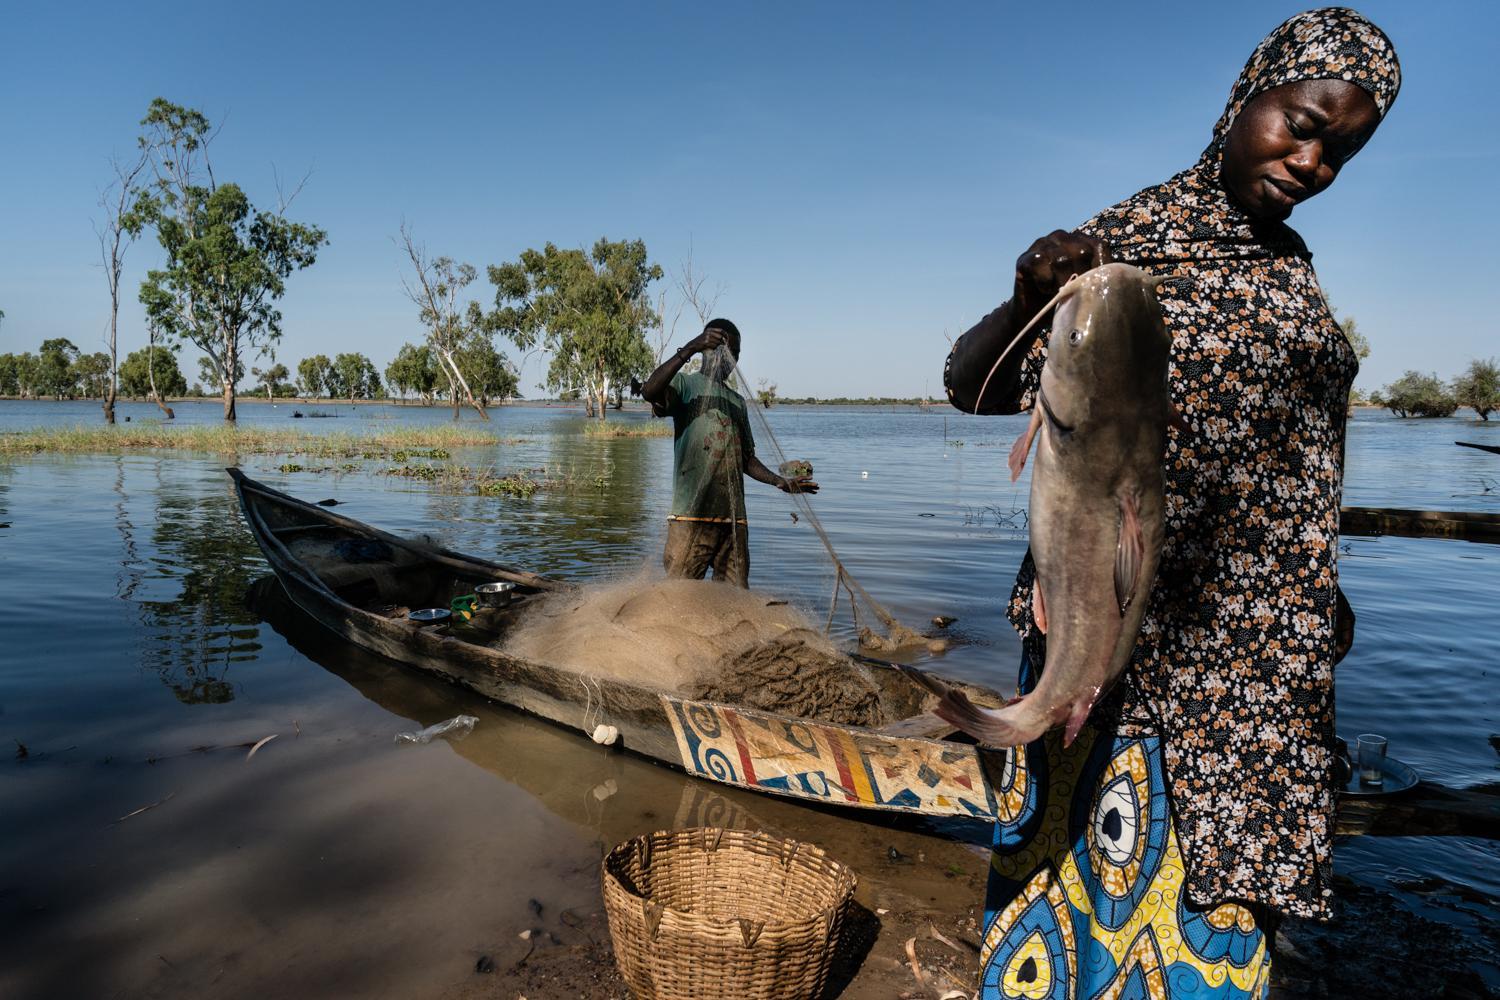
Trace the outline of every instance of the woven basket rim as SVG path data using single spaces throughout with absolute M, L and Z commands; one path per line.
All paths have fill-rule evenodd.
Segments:
M 721 836 L 731 834 L 777 845 L 794 845 L 795 856 L 801 856 L 805 850 L 809 859 L 815 859 L 831 866 L 838 899 L 808 916 L 781 920 L 766 921 L 764 925 L 766 931 L 800 928 L 825 922 L 830 914 L 846 904 L 857 888 L 858 877 L 851 868 L 814 843 L 776 836 L 757 830 L 711 827 L 691 827 L 655 831 L 630 838 L 616 845 L 605 858 L 601 866 L 606 880 L 631 899 L 643 901 L 648 899 L 615 873 L 612 863 L 638 848 L 641 843 L 652 838 L 672 838 L 695 835 L 702 836 L 717 831 Z M 740 928 L 740 918 L 720 919 L 662 904 L 663 917 L 670 916 L 677 921 L 687 921 L 709 928 L 735 932 Z

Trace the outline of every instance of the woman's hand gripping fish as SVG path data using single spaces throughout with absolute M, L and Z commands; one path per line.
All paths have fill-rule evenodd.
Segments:
M 1155 290 L 1162 280 L 1126 264 L 1110 263 L 1084 273 L 1060 291 L 1031 423 L 1009 452 L 1012 482 L 1019 476 L 1035 438 L 1039 438 L 1030 494 L 1030 543 L 1036 571 L 1032 605 L 1036 625 L 1047 637 L 1046 664 L 1034 691 L 998 710 L 979 708 L 957 689 L 947 690 L 935 711 L 938 716 L 984 742 L 1002 747 L 1029 743 L 1057 724 L 1065 725 L 1065 743 L 1072 743 L 1098 698 L 1119 675 L 1131 657 L 1156 572 L 1164 532 L 1163 467 L 1168 423 L 1184 426 L 1168 395 L 1167 372 L 1171 339 L 1164 326 Z

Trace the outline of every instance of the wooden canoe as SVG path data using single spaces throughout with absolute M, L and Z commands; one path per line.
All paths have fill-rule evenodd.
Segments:
M 936 699 L 902 667 L 861 658 L 860 663 L 880 688 L 890 721 L 879 728 L 858 727 L 684 698 L 675 693 L 523 660 L 445 627 L 419 627 L 406 619 L 407 608 L 441 607 L 485 581 L 506 580 L 516 583 L 520 600 L 569 586 L 562 582 L 382 531 L 267 487 L 231 467 L 245 520 L 291 602 L 327 629 L 355 645 L 469 689 L 485 697 L 591 736 L 602 726 L 615 726 L 624 749 L 702 778 L 765 793 L 853 808 L 982 821 L 1009 818 L 1022 804 L 1026 768 L 1014 766 L 1010 749 L 981 748 L 928 713 Z M 1005 699 L 993 691 L 943 678 L 981 704 L 1000 705 Z M 336 545 L 351 557 L 342 563 L 316 557 Z
M 1342 507 L 1340 533 L 1347 536 L 1368 536 L 1435 537 L 1486 543 L 1500 542 L 1500 514 L 1468 511 L 1439 511 L 1390 508 Z
M 1008 749 L 977 747 L 926 712 L 934 699 L 904 669 L 861 657 L 901 717 L 879 729 L 847 726 L 680 698 L 672 694 L 523 661 L 437 629 L 414 627 L 378 590 L 394 581 L 436 606 L 482 582 L 504 578 L 528 595 L 568 587 L 565 583 L 417 541 L 398 537 L 279 492 L 230 469 L 248 525 L 291 603 L 341 640 L 464 687 L 490 699 L 588 735 L 600 723 L 617 726 L 625 749 L 703 779 L 805 802 L 944 820 L 1014 820 L 1025 811 L 1029 768 Z M 1341 834 L 1494 836 L 1500 825 L 1500 789 L 1446 789 L 1426 782 L 1397 797 L 1340 801 L 1339 824 Z M 319 537 L 390 549 L 390 562 L 354 564 L 396 570 L 379 580 L 375 572 L 323 576 L 296 555 L 298 540 Z M 959 683 L 971 699 L 991 705 L 1004 701 L 994 691 Z

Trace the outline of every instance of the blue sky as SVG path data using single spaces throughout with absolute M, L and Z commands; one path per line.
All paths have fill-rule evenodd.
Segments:
M 113 151 L 128 152 L 148 103 L 158 95 L 201 109 L 223 130 L 213 149 L 216 172 L 270 202 L 274 175 L 313 174 L 292 215 L 324 226 L 332 239 L 315 267 L 290 279 L 279 360 L 359 349 L 383 364 L 422 330 L 400 287 L 401 259 L 391 239 L 405 219 L 431 250 L 482 265 L 512 259 L 525 247 L 639 237 L 670 272 L 688 255 L 724 292 L 719 309 L 745 332 L 744 369 L 794 395 L 937 394 L 949 338 L 1007 297 L 1014 259 L 1036 235 L 1077 222 L 1194 161 L 1244 60 L 1261 36 L 1305 4 L 1134 3 L 1125 4 L 595 4 L 193 3 L 10 5 L 0 30 L 0 310 L 0 351 L 28 350 L 53 335 L 99 350 L 108 302 L 90 219 Z M 1492 80 L 1500 4 L 1374 2 L 1359 6 L 1395 40 L 1406 84 L 1386 124 L 1333 187 L 1294 216 L 1337 309 L 1355 316 L 1374 346 L 1359 383 L 1376 387 L 1412 367 L 1452 376 L 1476 356 L 1500 355 L 1494 312 L 1500 127 Z M 121 350 L 145 340 L 134 289 L 160 252 L 148 238 L 129 257 Z M 522 387 L 532 395 L 543 367 L 532 361 Z

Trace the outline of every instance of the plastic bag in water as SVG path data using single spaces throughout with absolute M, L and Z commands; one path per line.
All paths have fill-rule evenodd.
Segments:
M 474 716 L 460 715 L 416 732 L 402 732 L 395 735 L 395 742 L 400 743 L 426 744 L 441 736 L 449 736 L 454 739 L 461 739 L 470 733 L 479 720 Z

